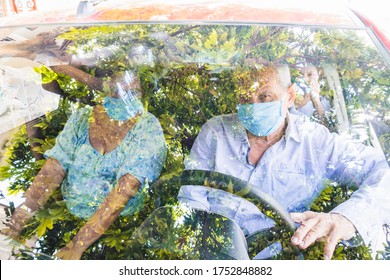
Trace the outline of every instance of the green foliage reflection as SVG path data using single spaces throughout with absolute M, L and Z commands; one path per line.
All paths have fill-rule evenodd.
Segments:
M 146 220 L 157 206 L 175 204 L 180 182 L 179 177 L 184 168 L 183 161 L 203 123 L 213 116 L 234 112 L 237 103 L 236 72 L 240 69 L 260 63 L 287 63 L 292 69 L 293 79 L 298 76 L 298 69 L 308 64 L 317 66 L 334 65 L 340 78 L 343 96 L 347 102 L 348 117 L 352 120 L 358 110 L 364 109 L 367 114 L 365 120 L 360 120 L 369 136 L 365 141 L 371 145 L 374 133 L 390 162 L 390 128 L 389 91 L 390 71 L 375 49 L 362 41 L 364 34 L 352 31 L 289 27 L 222 25 L 102 25 L 71 28 L 58 38 L 68 42 L 68 51 L 78 59 L 78 69 L 107 81 L 111 74 L 128 69 L 136 71 L 141 79 L 145 109 L 156 116 L 162 125 L 168 148 L 168 156 L 161 178 L 150 188 L 143 208 L 132 217 L 122 217 L 83 255 L 83 259 L 107 259 L 144 258 L 140 252 L 129 250 L 129 240 L 141 223 Z M 41 75 L 45 84 L 56 80 L 63 92 L 59 109 L 38 120 L 33 126 L 41 131 L 41 138 L 30 138 L 24 126 L 15 134 L 7 151 L 7 163 L 0 168 L 0 180 L 10 180 L 9 192 L 24 192 L 44 162 L 42 158 L 38 160 L 33 155 L 33 151 L 41 155 L 54 144 L 55 139 L 70 114 L 75 108 L 92 105 L 101 101 L 102 92 L 90 85 L 83 84 L 67 75 L 56 73 L 48 68 L 37 69 Z M 85 222 L 70 215 L 63 203 L 61 193 L 57 193 L 24 232 L 26 239 L 36 233 L 40 236 L 38 252 L 50 254 L 67 243 Z M 195 251 L 192 236 L 200 230 L 196 222 L 205 223 L 189 214 L 182 222 L 194 230 L 190 235 L 184 228 L 166 231 L 164 218 L 158 217 L 149 223 L 152 236 L 164 231 L 177 247 L 174 251 L 158 250 L 153 257 L 182 258 L 184 253 L 193 254 L 195 259 L 205 252 Z M 325 191 L 312 207 L 317 211 L 327 211 L 346 198 L 345 192 L 332 186 Z M 369 254 L 366 248 L 344 250 L 340 246 L 334 258 L 368 258 Z M 226 229 L 216 219 L 212 222 L 214 231 L 209 238 L 217 241 Z M 333 102 L 334 90 L 325 81 L 321 85 L 321 93 Z M 220 244 L 215 243 L 215 252 L 236 246 L 234 240 L 225 240 Z M 318 245 L 308 250 L 306 257 L 312 259 L 323 258 Z M 329 112 L 328 122 L 329 128 L 335 131 L 338 123 L 335 112 Z M 38 144 L 32 152 L 30 147 L 32 143 Z M 156 239 L 155 245 L 166 240 Z M 181 246 L 184 252 L 176 251 Z

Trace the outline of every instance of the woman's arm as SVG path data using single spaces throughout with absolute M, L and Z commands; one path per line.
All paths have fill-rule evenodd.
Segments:
M 56 256 L 62 259 L 74 259 L 72 260 L 80 259 L 84 251 L 97 240 L 101 237 L 101 236 L 112 224 L 117 218 L 131 197 L 133 197 L 138 191 L 141 184 L 135 177 L 129 174 L 127 174 L 121 177 L 115 188 L 110 193 L 99 207 L 98 209 L 67 245 L 59 250 L 56 254 Z
M 53 193 L 61 184 L 65 176 L 65 171 L 59 162 L 55 159 L 49 158 L 38 173 L 33 182 L 24 195 L 25 201 L 20 206 L 15 209 L 7 228 L 2 231 L 2 233 L 7 235 L 16 240 L 20 241 L 20 235 L 24 227 L 32 216 L 44 205 Z

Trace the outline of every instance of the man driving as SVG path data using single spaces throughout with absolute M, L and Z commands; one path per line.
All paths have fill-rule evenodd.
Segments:
M 213 117 L 204 124 L 185 162 L 186 169 L 216 171 L 242 179 L 272 197 L 288 211 L 295 222 L 300 224 L 290 241 L 303 250 L 318 240 L 325 240 L 324 259 L 330 259 L 339 240 L 348 240 L 358 232 L 367 246 L 373 242 L 379 229 L 382 225 L 390 222 L 390 173 L 388 164 L 382 153 L 374 148 L 361 144 L 352 143 L 335 133 L 330 133 L 325 126 L 311 121 L 303 116 L 289 114 L 288 110 L 294 104 L 295 92 L 290 82 L 289 66 L 262 65 L 237 73 L 237 94 L 238 100 L 237 113 Z M 253 205 L 241 198 L 226 194 L 221 191 L 200 186 L 182 186 L 179 193 L 179 201 L 187 203 L 193 208 L 214 212 L 235 220 L 247 236 L 273 224 Z M 326 179 L 333 180 L 340 184 L 347 185 L 355 184 L 360 188 L 346 201 L 335 208 L 329 213 L 319 213 L 308 211 L 311 205 L 325 187 L 324 183 Z

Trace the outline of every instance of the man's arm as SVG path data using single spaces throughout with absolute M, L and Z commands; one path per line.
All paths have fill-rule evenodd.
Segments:
M 217 133 L 211 124 L 210 120 L 204 124 L 196 138 L 189 155 L 184 162 L 186 169 L 192 170 L 196 169 L 201 170 L 208 170 L 213 171 L 215 168 L 215 160 L 216 138 L 216 133 Z
M 346 218 L 342 215 L 337 213 L 318 213 L 310 211 L 300 213 L 291 213 L 291 217 L 296 222 L 301 224 L 291 239 L 291 243 L 302 249 L 306 249 L 316 241 L 325 241 L 324 254 L 324 259 L 329 260 L 332 256 L 337 244 L 340 240 L 348 240 L 354 236 L 356 230 L 353 224 Z
M 60 163 L 55 159 L 49 158 L 35 178 L 33 182 L 24 195 L 25 201 L 16 209 L 12 216 L 7 228 L 2 231 L 2 233 L 7 235 L 16 240 L 20 241 L 20 235 L 24 227 L 32 216 L 41 208 L 42 208 L 52 194 L 61 184 L 65 176 L 65 172 Z
M 101 237 L 101 236 L 112 224 L 117 218 L 131 197 L 133 197 L 138 191 L 141 184 L 135 177 L 129 174 L 126 174 L 120 178 L 118 183 L 87 222 L 67 245 L 59 250 L 56 254 L 56 256 L 62 259 L 71 259 L 75 260 L 80 259 L 84 251 L 97 240 Z
M 292 243 L 299 246 L 301 248 L 305 249 L 317 240 L 326 240 L 325 251 L 326 258 L 331 258 L 335 247 L 339 240 L 347 240 L 353 236 L 357 230 L 367 246 L 374 240 L 378 230 L 382 225 L 390 222 L 390 170 L 386 160 L 380 152 L 372 147 L 368 147 L 362 144 L 353 144 L 344 139 L 337 136 L 327 137 L 325 135 L 321 138 L 324 142 L 319 147 L 327 147 L 330 149 L 321 149 L 321 156 L 325 156 L 326 167 L 328 170 L 331 179 L 346 185 L 352 184 L 360 187 L 355 191 L 349 199 L 339 205 L 329 213 L 317 213 L 313 212 L 295 213 L 291 214 L 292 218 L 301 225 L 292 238 Z M 326 154 L 327 150 L 331 151 L 328 157 Z

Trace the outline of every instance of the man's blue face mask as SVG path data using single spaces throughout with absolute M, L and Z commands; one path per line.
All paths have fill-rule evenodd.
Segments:
M 266 136 L 274 132 L 282 125 L 285 120 L 285 115 L 282 111 L 283 100 L 279 100 L 277 101 L 261 103 L 241 104 L 237 106 L 238 112 L 238 116 L 240 120 L 243 124 L 246 129 L 254 135 L 259 136 Z
M 115 98 L 106 96 L 104 99 L 104 107 L 107 113 L 111 119 L 119 121 L 124 121 L 129 119 L 135 117 L 137 113 L 143 113 L 143 108 L 142 104 L 138 98 L 133 95 L 132 91 L 125 91 L 119 86 L 119 92 L 120 98 Z

